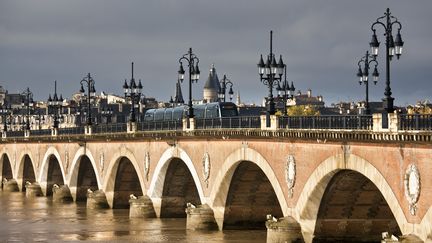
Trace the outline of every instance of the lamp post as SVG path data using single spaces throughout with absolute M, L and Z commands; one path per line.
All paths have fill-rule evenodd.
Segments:
M 376 30 L 375 26 L 378 25 L 383 26 L 384 30 L 384 35 L 386 38 L 386 86 L 384 94 L 386 98 L 383 98 L 383 104 L 385 112 L 392 113 L 394 110 L 393 104 L 394 98 L 390 96 L 392 94 L 390 86 L 390 62 L 395 54 L 398 60 L 402 53 L 402 48 L 404 43 L 401 37 L 400 31 L 402 27 L 401 23 L 395 17 L 391 15 L 389 8 L 388 7 L 383 16 L 378 18 L 371 26 L 373 32 L 372 39 L 370 43 L 371 53 L 375 58 L 378 54 L 379 43 L 376 34 Z M 398 26 L 397 34 L 395 41 L 393 38 L 392 32 L 394 24 Z
M 129 120 L 131 122 L 136 122 L 136 120 L 135 103 L 139 104 L 140 99 L 143 86 L 142 85 L 141 80 L 139 80 L 139 84 L 137 86 L 134 77 L 134 64 L 132 61 L 132 77 L 131 77 L 129 85 L 127 84 L 127 80 L 125 79 L 123 86 L 125 97 L 126 99 L 130 97 L 131 103 L 130 117 Z
M 286 105 L 288 97 L 289 95 L 292 100 L 294 94 L 295 88 L 293 82 L 291 82 L 291 87 L 289 84 L 287 80 L 286 73 L 287 75 L 286 69 L 286 65 L 284 65 L 284 80 L 280 82 L 282 82 L 282 86 L 278 83 L 277 89 L 278 93 L 278 96 L 282 96 L 284 105 L 283 108 L 283 115 L 286 116 L 287 116 L 287 110 Z
M 91 107 L 91 100 L 96 97 L 95 82 L 91 76 L 89 72 L 88 75 L 81 80 L 80 82 L 81 86 L 80 90 L 81 98 L 83 99 L 85 98 L 87 102 L 87 118 L 86 125 L 90 126 L 91 124 L 92 126 Z M 85 92 L 83 84 L 86 84 L 87 88 L 87 97 L 85 96 Z
M 3 117 L 3 131 L 6 132 L 7 130 L 7 118 L 9 113 L 11 109 L 11 106 L 9 105 L 5 102 L 5 104 L 4 102 L 0 109 L 0 112 Z
M 33 94 L 27 86 L 27 89 L 20 94 L 23 96 L 23 100 L 22 105 L 26 107 L 26 117 L 25 128 L 26 130 L 30 130 L 30 114 L 31 108 L 33 105 Z
M 273 87 L 275 87 L 281 79 L 284 69 L 284 64 L 282 60 L 282 56 L 280 54 L 279 63 L 276 62 L 275 54 L 273 53 L 272 46 L 272 39 L 273 31 L 270 31 L 270 52 L 267 57 L 266 63 L 264 65 L 264 61 L 262 55 L 261 56 L 258 65 L 258 72 L 260 76 L 260 80 L 264 85 L 268 86 L 269 92 L 267 99 L 266 123 L 266 127 L 270 127 L 270 115 L 275 115 L 275 105 L 273 97 Z
M 60 95 L 60 98 L 58 97 L 57 92 L 57 81 L 55 81 L 55 87 L 53 96 L 51 99 L 51 94 L 49 94 L 48 103 L 48 107 L 52 109 L 53 111 L 53 128 L 58 128 L 59 126 L 59 120 L 58 118 L 63 101 L 62 95 Z
M 221 85 L 218 93 L 219 98 L 221 101 L 226 102 L 226 91 L 227 83 L 230 87 L 228 94 L 230 95 L 230 101 L 232 101 L 234 93 L 232 88 L 233 86 L 233 84 L 230 79 L 226 78 L 226 76 L 224 73 L 223 79 L 222 79 L 219 81 Z
M 105 118 L 105 123 L 107 124 L 111 122 L 111 117 L 113 113 L 113 111 L 109 106 L 108 108 L 104 108 L 101 110 L 101 114 L 105 116 L 106 120 Z
M 369 99 L 369 78 L 368 80 L 369 74 L 370 64 L 375 62 L 375 65 L 374 70 L 372 74 L 374 84 L 375 86 L 378 80 L 379 74 L 379 73 L 377 69 L 378 62 L 376 61 L 375 56 L 369 54 L 368 50 L 365 55 L 359 60 L 358 64 L 358 68 L 357 77 L 359 77 L 359 83 L 360 85 L 365 84 L 366 99 L 365 104 L 365 114 L 368 115 L 370 114 Z M 364 67 L 363 68 L 363 72 L 361 65 L 363 63 Z M 370 61 L 369 58 L 373 58 Z
M 184 78 L 185 70 L 184 70 L 182 61 L 186 62 L 189 68 L 189 87 L 188 114 L 188 118 L 193 118 L 194 117 L 192 104 L 192 86 L 193 82 L 197 83 L 199 79 L 200 73 L 199 67 L 198 65 L 199 61 L 198 57 L 194 54 L 192 52 L 192 48 L 189 48 L 189 49 L 188 53 L 184 54 L 179 60 L 180 65 L 178 73 L 178 77 L 181 82 L 183 82 Z M 189 126 L 189 119 L 188 120 L 188 128 Z

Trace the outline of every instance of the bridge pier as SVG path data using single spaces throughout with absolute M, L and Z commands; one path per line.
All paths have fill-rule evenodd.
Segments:
M 109 208 L 109 207 L 105 193 L 101 190 L 98 190 L 94 191 L 88 190 L 87 193 L 87 205 L 86 203 L 87 208 L 94 209 L 102 209 Z
M 130 201 L 129 199 L 130 206 L 129 217 L 132 218 L 155 218 L 156 216 L 155 210 L 154 210 L 152 201 L 151 200 L 148 196 L 143 196 L 135 197 L 132 193 Z
M 31 183 L 27 181 L 25 186 L 26 192 L 26 196 L 27 198 L 38 197 L 43 195 L 42 192 L 41 187 L 38 182 L 32 183 Z
M 267 243 L 277 243 L 288 242 L 286 243 L 295 242 L 304 242 L 302 235 L 301 228 L 300 224 L 293 218 L 289 216 L 277 219 L 271 215 L 266 216 L 268 219 L 266 223 L 267 231 Z
M 54 184 L 52 188 L 53 196 L 53 202 L 69 202 L 73 201 L 71 193 L 69 188 L 67 185 L 63 185 L 59 186 L 56 184 Z
M 192 230 L 217 230 L 218 226 L 215 220 L 214 213 L 212 209 L 206 204 L 195 206 L 193 204 L 189 203 L 187 205 L 186 211 L 185 209 L 187 216 L 187 223 L 186 228 Z
M 3 190 L 7 192 L 15 192 L 19 191 L 19 189 L 17 181 L 14 179 L 10 179 L 8 180 L 5 178 L 4 177 L 2 182 L 3 184 Z

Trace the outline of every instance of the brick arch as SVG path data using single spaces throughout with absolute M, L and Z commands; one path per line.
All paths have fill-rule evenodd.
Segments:
M 319 207 L 325 191 L 329 183 L 336 173 L 342 170 L 351 170 L 360 173 L 371 181 L 378 189 L 384 198 L 394 216 L 403 235 L 404 235 L 410 232 L 407 220 L 399 203 L 389 184 L 384 177 L 374 166 L 364 159 L 358 156 L 352 154 L 344 158 L 345 157 L 341 154 L 331 157 L 322 162 L 309 177 L 301 193 L 294 209 L 294 218 L 300 223 L 305 240 L 312 239 L 318 214 Z
M 152 175 L 150 186 L 147 193 L 152 199 L 156 212 L 159 216 L 160 212 L 161 200 L 163 193 L 165 178 L 170 164 L 173 159 L 179 159 L 183 161 L 191 174 L 197 190 L 201 203 L 206 203 L 206 199 L 203 192 L 201 181 L 190 157 L 184 150 L 176 146 L 168 148 L 162 155 L 159 160 Z
M 65 172 L 65 171 L 63 167 L 63 163 L 61 159 L 61 157 L 58 151 L 55 147 L 51 146 L 47 150 L 44 156 L 41 164 L 40 167 L 38 175 L 36 177 L 41 187 L 42 191 L 46 196 L 47 194 L 47 182 L 48 170 L 50 158 L 52 156 L 54 156 L 57 160 L 61 171 L 63 182 L 66 183 Z
M 16 175 L 18 186 L 21 191 L 23 191 L 25 190 L 24 185 L 25 181 L 24 181 L 25 159 L 27 155 L 31 163 L 35 181 L 36 179 L 36 170 L 35 161 L 33 158 L 32 154 L 28 151 L 23 151 L 20 156 L 18 168 Z
M 223 225 L 225 211 L 225 207 L 230 185 L 234 173 L 239 165 L 243 161 L 248 161 L 257 165 L 263 172 L 268 179 L 275 193 L 283 214 L 285 216 L 289 216 L 289 208 L 281 186 L 272 168 L 268 162 L 260 153 L 253 149 L 249 148 L 241 148 L 228 155 L 219 170 L 212 185 L 209 202 L 214 212 L 215 218 L 220 229 L 222 229 Z
M 115 182 L 119 164 L 123 158 L 127 158 L 132 164 L 137 174 L 139 180 L 140 186 L 144 196 L 145 192 L 145 187 L 143 175 L 142 170 L 139 165 L 138 161 L 133 153 L 129 150 L 124 147 L 122 147 L 119 151 L 114 154 L 109 161 L 108 168 L 106 169 L 106 173 L 100 175 L 103 180 L 103 186 L 100 188 L 105 192 L 107 199 L 108 203 L 111 208 L 113 207 L 114 199 Z
M 86 147 L 80 147 L 76 152 L 73 158 L 68 174 L 68 178 L 67 183 L 69 187 L 74 200 L 76 200 L 76 196 L 78 179 L 80 163 L 83 156 L 86 156 L 89 160 L 91 164 L 96 177 L 97 185 L 99 189 L 102 188 L 102 184 L 100 175 L 97 164 L 90 150 L 85 148 Z

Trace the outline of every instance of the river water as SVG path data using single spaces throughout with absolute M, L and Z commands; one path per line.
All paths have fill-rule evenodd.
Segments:
M 186 219 L 129 219 L 128 209 L 87 210 L 85 203 L 70 203 L 64 204 L 52 203 L 52 198 L 40 197 L 30 199 L 26 198 L 24 193 L 16 192 L 11 193 L 0 191 L 0 242 L 70 242 L 87 241 L 110 242 L 202 242 L 210 243 L 235 242 L 266 242 L 266 230 L 230 230 L 205 232 L 186 230 Z

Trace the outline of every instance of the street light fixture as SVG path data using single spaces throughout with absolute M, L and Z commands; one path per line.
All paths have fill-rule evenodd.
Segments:
M 143 87 L 141 81 L 142 80 L 139 80 L 139 84 L 137 86 L 134 77 L 134 64 L 132 61 L 132 77 L 131 77 L 129 85 L 127 84 L 127 80 L 125 79 L 123 86 L 125 97 L 126 99 L 130 97 L 131 103 L 130 117 L 129 120 L 131 122 L 136 122 L 136 118 L 135 105 L 136 103 L 138 105 L 140 101 L 142 89 Z
M 359 83 L 360 85 L 365 84 L 366 99 L 365 104 L 365 114 L 368 115 L 370 114 L 369 99 L 369 78 L 368 80 L 369 74 L 370 64 L 375 62 L 375 65 L 374 70 L 372 74 L 374 85 L 376 85 L 378 81 L 379 75 L 379 73 L 377 67 L 378 63 L 375 58 L 376 56 L 372 55 L 371 56 L 367 50 L 366 53 L 359 61 L 358 64 L 358 68 L 357 77 L 359 77 Z M 362 70 L 361 63 L 363 63 L 364 64 L 363 71 Z M 370 61 L 369 58 L 373 58 Z
M 93 125 L 92 124 L 92 119 L 91 114 L 92 116 L 91 107 L 91 103 L 92 99 L 94 99 L 96 95 L 95 84 L 95 82 L 91 76 L 89 72 L 88 75 L 85 77 L 80 81 L 81 87 L 80 89 L 81 99 L 86 99 L 87 103 L 87 119 L 86 124 L 89 126 Z M 83 84 L 86 84 L 87 88 L 87 96 L 85 96 L 85 90 Z
M 48 103 L 48 107 L 52 109 L 53 111 L 53 128 L 58 128 L 59 126 L 59 113 L 61 113 L 61 108 L 63 103 L 63 99 L 61 94 L 59 99 L 57 92 L 57 81 L 55 81 L 55 87 L 53 96 L 51 99 L 51 94 L 49 94 Z
M 200 72 L 198 64 L 199 62 L 199 58 L 192 52 L 192 48 L 189 48 L 189 49 L 188 53 L 184 54 L 179 60 L 180 65 L 178 73 L 178 77 L 181 82 L 183 82 L 184 78 L 185 70 L 184 70 L 182 61 L 184 60 L 187 64 L 189 68 L 189 91 L 188 110 L 189 108 L 188 114 L 188 118 L 193 118 L 194 117 L 192 104 L 192 86 L 193 82 L 197 83 L 199 79 L 200 75 Z M 189 128 L 189 119 L 187 123 Z
M 226 78 L 226 76 L 224 73 L 223 79 L 222 79 L 219 81 L 221 85 L 220 84 L 220 88 L 218 92 L 219 100 L 225 102 L 226 102 L 226 91 L 227 83 L 230 87 L 229 91 L 228 93 L 230 97 L 230 101 L 232 101 L 234 93 L 232 88 L 233 86 L 233 84 L 230 79 Z
M 21 94 L 23 98 L 22 102 L 22 106 L 25 106 L 26 108 L 26 117 L 25 128 L 26 130 L 30 130 L 30 115 L 31 109 L 33 106 L 33 94 L 27 86 L 27 89 L 21 93 Z
M 264 65 L 264 61 L 262 55 L 261 56 L 258 65 L 258 74 L 259 72 L 261 82 L 265 85 L 268 86 L 269 92 L 267 99 L 266 123 L 266 127 L 270 127 L 270 115 L 275 115 L 275 105 L 273 97 L 273 87 L 277 86 L 278 82 L 279 82 L 284 71 L 284 64 L 282 60 L 282 55 L 280 55 L 279 61 L 277 64 L 275 56 L 272 49 L 272 39 L 273 31 L 270 31 L 270 52 L 267 57 L 266 63 Z
M 282 97 L 284 105 L 283 108 L 283 115 L 286 116 L 287 116 L 287 109 L 286 105 L 288 97 L 288 95 L 291 100 L 293 98 L 295 89 L 293 82 L 291 82 L 291 86 L 290 86 L 286 76 L 287 74 L 286 69 L 286 65 L 284 65 L 284 79 L 282 83 L 282 85 L 281 87 L 279 82 L 277 86 L 278 96 L 281 97 Z
M 400 31 L 402 27 L 401 23 L 397 19 L 397 18 L 391 15 L 389 8 L 385 11 L 384 16 L 380 17 L 372 24 L 371 28 L 373 32 L 372 39 L 370 43 L 371 53 L 375 58 L 378 54 L 379 44 L 376 32 L 375 26 L 379 25 L 383 26 L 384 30 L 384 35 L 386 38 L 386 86 L 384 94 L 383 102 L 384 110 L 388 113 L 393 113 L 394 109 L 393 104 L 394 98 L 391 97 L 392 92 L 390 86 L 390 62 L 395 54 L 398 60 L 402 54 L 402 50 L 404 43 L 401 37 Z M 399 26 L 398 27 L 396 38 L 395 42 L 392 34 L 393 26 L 395 25 Z

